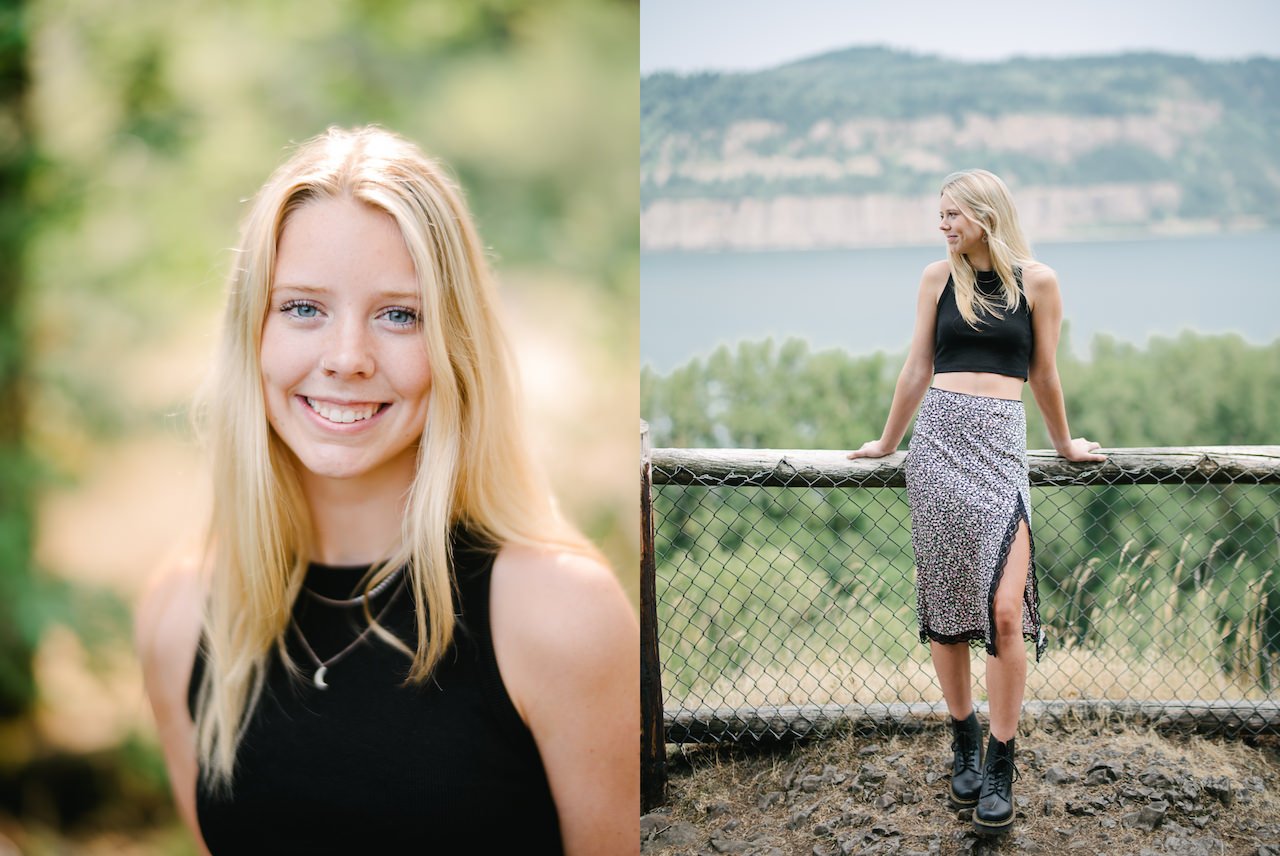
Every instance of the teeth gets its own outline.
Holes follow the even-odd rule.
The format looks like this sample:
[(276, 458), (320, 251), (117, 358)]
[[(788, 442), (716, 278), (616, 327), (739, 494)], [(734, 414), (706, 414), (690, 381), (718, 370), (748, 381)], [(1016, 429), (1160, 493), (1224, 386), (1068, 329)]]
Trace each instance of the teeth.
[(336, 407), (310, 398), (306, 398), (307, 403), (315, 412), (328, 421), (336, 423), (350, 423), (367, 419), (376, 413), (379, 408), (379, 404), (369, 404), (356, 407)]

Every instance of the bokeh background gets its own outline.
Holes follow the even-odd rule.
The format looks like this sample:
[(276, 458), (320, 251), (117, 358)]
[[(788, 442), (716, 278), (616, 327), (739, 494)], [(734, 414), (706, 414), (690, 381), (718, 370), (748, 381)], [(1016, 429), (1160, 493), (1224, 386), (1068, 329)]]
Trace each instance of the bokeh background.
[(0, 397), (5, 413), (0, 422), (0, 853), (194, 853), (174, 816), (131, 641), (131, 607), (147, 578), (199, 530), (209, 502), (203, 459), (188, 425), (188, 402), (208, 363), (238, 222), (247, 200), (296, 143), (334, 124), (378, 123), (406, 135), (449, 164), (465, 189), (498, 273), (533, 414), (533, 431), (568, 512), (607, 553), (634, 602), (637, 583), (636, 492), (638, 228), (638, 3), (615, 0), (336, 0), (326, 3), (183, 0), (160, 4), (131, 0), (4, 0), (0, 5)]

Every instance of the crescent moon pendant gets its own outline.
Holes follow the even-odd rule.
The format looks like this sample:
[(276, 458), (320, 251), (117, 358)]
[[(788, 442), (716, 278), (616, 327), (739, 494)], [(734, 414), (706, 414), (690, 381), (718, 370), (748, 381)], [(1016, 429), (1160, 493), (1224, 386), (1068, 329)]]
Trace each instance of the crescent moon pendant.
[(321, 665), (315, 673), (313, 680), (314, 683), (317, 688), (322, 690), (328, 688), (328, 685), (324, 679), (327, 669), (327, 665)]

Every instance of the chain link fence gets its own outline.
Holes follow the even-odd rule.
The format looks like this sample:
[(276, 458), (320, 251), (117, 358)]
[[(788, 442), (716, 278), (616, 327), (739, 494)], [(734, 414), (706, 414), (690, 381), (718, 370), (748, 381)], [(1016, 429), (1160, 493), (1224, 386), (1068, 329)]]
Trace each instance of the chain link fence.
[[(918, 640), (909, 511), (903, 486), (902, 453), (879, 461), (846, 461), (843, 453), (656, 449), (651, 456), (652, 564), (657, 650), (663, 729), (667, 743), (800, 737), (841, 725), (867, 723), (912, 729), (945, 712), (926, 646)], [(1041, 663), (1029, 662), (1026, 714), (1053, 718), (1110, 712), (1217, 733), (1280, 729), (1280, 446), (1113, 450), (1106, 464), (1076, 465), (1045, 452), (1031, 452), (1032, 518), (1043, 621), (1049, 644)], [(984, 655), (974, 656), (975, 681), (982, 686)]]

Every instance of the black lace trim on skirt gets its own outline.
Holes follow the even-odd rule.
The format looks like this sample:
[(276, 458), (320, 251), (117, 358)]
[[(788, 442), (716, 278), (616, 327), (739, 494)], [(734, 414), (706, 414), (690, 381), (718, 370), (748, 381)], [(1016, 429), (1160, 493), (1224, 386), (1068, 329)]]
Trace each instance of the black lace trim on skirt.
[(1021, 492), (1017, 492), (1017, 506), (1003, 536), (987, 599), (988, 615), (988, 628), (986, 634), (976, 630), (954, 635), (939, 633), (920, 625), (920, 642), (934, 641), (943, 644), (955, 644), (968, 643), (975, 648), (985, 648), (986, 654), (998, 657), (995, 640), (994, 598), (1002, 578), (1008, 555), (1017, 536), (1018, 524), (1025, 521), (1027, 525), (1029, 545), (1029, 561), (1028, 574), (1032, 583), (1029, 603), (1024, 585), (1024, 607), (1032, 618), (1033, 630), (1023, 632), (1024, 639), (1035, 644), (1036, 662), (1040, 661), (1048, 645), (1039, 614), (1038, 581), (1035, 568), (1035, 546), (1028, 513), (1023, 500)]

